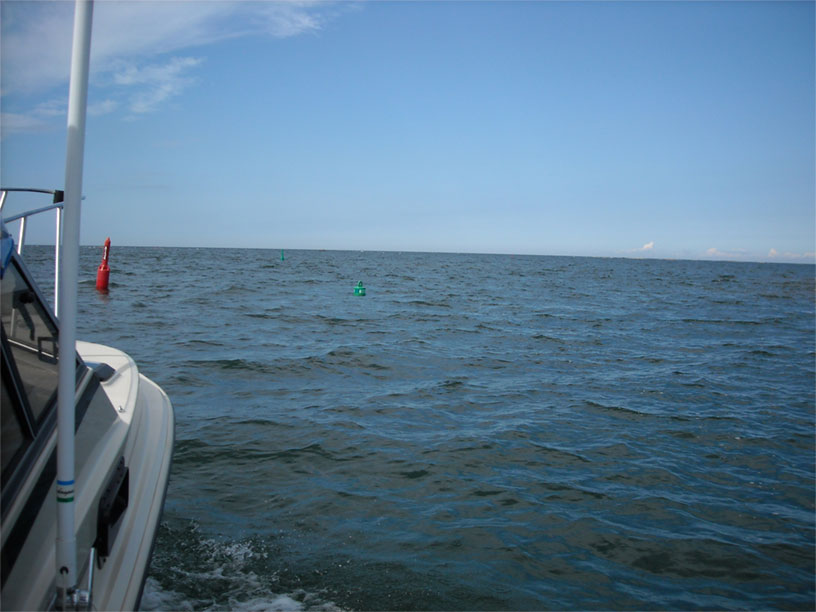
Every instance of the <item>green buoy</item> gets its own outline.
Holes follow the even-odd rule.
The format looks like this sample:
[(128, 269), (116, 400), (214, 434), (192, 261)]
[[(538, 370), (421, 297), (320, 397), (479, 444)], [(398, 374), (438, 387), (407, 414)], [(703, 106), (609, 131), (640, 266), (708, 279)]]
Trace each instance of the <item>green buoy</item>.
[(284, 261), (285, 257), (284, 259), (284, 251), (282, 248), (281, 253), (281, 261)]
[(354, 294), (357, 296), (365, 296), (366, 294), (366, 289), (363, 285), (362, 281), (359, 281), (357, 285), (357, 286), (354, 287)]

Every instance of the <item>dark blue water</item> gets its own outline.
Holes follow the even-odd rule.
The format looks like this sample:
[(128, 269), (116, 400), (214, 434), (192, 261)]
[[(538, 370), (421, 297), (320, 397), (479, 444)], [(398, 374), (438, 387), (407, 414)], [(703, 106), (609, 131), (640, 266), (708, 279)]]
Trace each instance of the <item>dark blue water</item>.
[[(234, 250), (113, 247), (110, 295), (98, 296), (92, 283), (102, 250), (83, 250), (80, 337), (121, 347), (169, 393), (176, 410), (177, 445), (165, 512), (143, 606), (148, 609), (355, 610), (813, 609), (814, 605), (814, 432), (816, 351), (814, 267), (801, 265), (516, 256), (298, 251)], [(353, 286), (362, 279), (368, 296), (354, 297)]]

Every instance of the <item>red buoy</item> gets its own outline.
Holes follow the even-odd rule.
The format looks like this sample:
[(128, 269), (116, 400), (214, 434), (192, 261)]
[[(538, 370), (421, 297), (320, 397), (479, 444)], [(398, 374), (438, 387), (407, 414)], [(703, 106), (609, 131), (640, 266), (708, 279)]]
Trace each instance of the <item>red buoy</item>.
[(110, 271), (108, 263), (111, 240), (108, 236), (104, 244), (103, 256), (97, 272), (96, 289), (100, 291), (108, 291), (108, 287)]

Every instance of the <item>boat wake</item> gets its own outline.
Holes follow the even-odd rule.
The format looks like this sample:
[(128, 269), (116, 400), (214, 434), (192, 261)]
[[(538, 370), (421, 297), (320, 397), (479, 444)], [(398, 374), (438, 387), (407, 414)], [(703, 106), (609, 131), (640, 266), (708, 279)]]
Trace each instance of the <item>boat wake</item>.
[[(193, 523), (177, 533), (163, 525), (164, 535), (176, 540), (175, 550), (184, 549), (184, 563), (164, 565), (171, 558), (164, 558), (159, 549), (155, 557), (151, 574), (146, 581), (140, 609), (144, 611), (157, 610), (216, 610), (306, 612), (341, 612), (341, 608), (320, 594), (298, 588), (283, 594), (278, 573), (271, 568), (271, 552), (261, 543), (254, 540), (228, 541), (203, 537), (197, 525)], [(183, 593), (172, 588), (184, 584)]]
[(314, 597), (306, 593), (296, 593), (289, 595), (277, 595), (271, 592), (266, 596), (260, 596), (247, 599), (241, 599), (230, 597), (228, 602), (224, 603), (213, 602), (209, 605), (202, 608), (182, 594), (171, 590), (165, 590), (155, 578), (149, 577), (146, 582), (140, 610), (146, 611), (155, 610), (227, 610), (261, 612), (300, 612), (308, 610), (312, 611), (335, 612), (341, 609), (328, 601), (314, 605)]

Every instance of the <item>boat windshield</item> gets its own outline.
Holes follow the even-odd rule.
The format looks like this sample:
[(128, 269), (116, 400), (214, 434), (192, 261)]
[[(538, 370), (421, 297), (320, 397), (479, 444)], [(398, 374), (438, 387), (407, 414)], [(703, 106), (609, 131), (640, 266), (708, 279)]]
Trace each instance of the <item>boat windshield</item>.
[(0, 319), (10, 353), (9, 358), (16, 369), (35, 422), (39, 421), (56, 397), (58, 382), (58, 335), (57, 328), (39, 297), (18, 268), (15, 261), (11, 262), (0, 280)]

